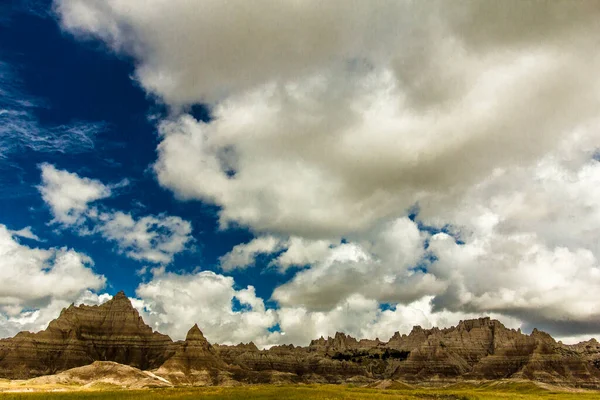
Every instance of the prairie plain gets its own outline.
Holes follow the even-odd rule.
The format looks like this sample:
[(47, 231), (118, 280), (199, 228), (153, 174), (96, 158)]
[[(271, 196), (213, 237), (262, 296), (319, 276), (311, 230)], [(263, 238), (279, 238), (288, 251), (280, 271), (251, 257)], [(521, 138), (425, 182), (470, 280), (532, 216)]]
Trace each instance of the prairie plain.
[[(600, 391), (595, 391), (545, 386), (530, 382), (512, 382), (508, 381), (482, 384), (461, 384), (438, 388), (410, 388), (400, 384), (392, 385), (385, 389), (361, 387), (350, 385), (287, 385), (283, 386), (267, 385), (256, 385), (231, 387), (165, 388), (137, 390), (121, 390), (109, 384), (83, 388), (76, 388), (57, 385), (53, 386), (33, 388), (21, 388), (14, 386), (9, 390), (24, 390), (0, 393), (0, 399), (5, 400), (47, 399), (52, 400), (73, 400), (77, 399), (96, 400), (122, 399), (127, 400), (176, 400), (209, 399), (213, 400), (224, 399), (255, 399), (265, 400), (288, 399), (292, 400), (309, 399), (348, 399), (369, 399), (373, 400), (396, 399), (484, 400), (499, 399), (519, 399), (523, 400), (538, 399), (575, 400), (600, 399)], [(25, 390), (35, 390), (30, 393)]]

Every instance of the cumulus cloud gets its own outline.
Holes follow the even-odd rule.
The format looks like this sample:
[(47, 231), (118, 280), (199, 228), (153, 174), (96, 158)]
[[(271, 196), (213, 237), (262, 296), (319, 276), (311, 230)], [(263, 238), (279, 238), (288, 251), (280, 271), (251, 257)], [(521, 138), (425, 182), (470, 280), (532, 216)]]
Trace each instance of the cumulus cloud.
[[(345, 78), (317, 76), (284, 85), (268, 84), (253, 92), (230, 98), (216, 107), (213, 122), (203, 123), (186, 116), (162, 123), (159, 129), (163, 136), (155, 169), (160, 183), (184, 198), (198, 198), (221, 205), (221, 224), (241, 223), (257, 230), (313, 237), (324, 237), (368, 229), (379, 220), (396, 216), (416, 201), (432, 196), (453, 194), (484, 178), (496, 168), (532, 161), (552, 148), (557, 140), (594, 114), (580, 94), (595, 85), (581, 78), (582, 71), (561, 60), (559, 54), (541, 51), (537, 54), (525, 53), (489, 64), (464, 94), (435, 112), (421, 112), (409, 106), (400, 84), (389, 69), (375, 70), (363, 78), (351, 71)], [(559, 91), (549, 96), (543, 91), (551, 89)], [(559, 82), (546, 87), (546, 80)], [(570, 73), (573, 80), (565, 82)]]
[(0, 225), (0, 336), (10, 336), (23, 329), (32, 330), (42, 329), (51, 319), (56, 318), (60, 309), (81, 298), (88, 300), (97, 297), (90, 291), (97, 291), (103, 288), (106, 282), (105, 277), (94, 272), (92, 260), (86, 255), (67, 248), (52, 248), (48, 249), (34, 248), (19, 243), (14, 234), (4, 225)]
[(581, 158), (579, 153), (569, 158), (561, 151), (562, 159), (551, 155), (531, 168), (515, 168), (500, 172), (471, 189), (461, 204), (436, 205), (438, 212), (419, 215), (434, 224), (450, 221), (457, 225), (446, 228), (460, 237), (460, 241), (446, 233), (418, 233), (416, 224), (406, 219), (395, 230), (385, 229), (373, 235), (370, 241), (352, 241), (330, 251), (329, 257), (296, 274), (291, 281), (276, 288), (273, 296), (284, 308), (300, 305), (308, 310), (325, 311), (337, 306), (349, 296), (357, 294), (379, 302), (407, 304), (428, 295), (432, 302), (432, 313), (446, 311), (459, 313), (494, 314), (523, 321), (523, 329), (542, 328), (560, 336), (599, 333), (597, 299), (594, 289), (600, 282), (599, 250), (597, 241), (600, 194), (595, 189), (600, 178), (600, 163), (592, 158)]
[(123, 187), (128, 184), (127, 178), (113, 185), (106, 185), (97, 180), (83, 177), (65, 170), (60, 170), (49, 164), (42, 164), (42, 184), (38, 187), (44, 200), (48, 204), (56, 222), (73, 227), (80, 235), (100, 234), (107, 240), (116, 242), (120, 251), (133, 259), (154, 263), (169, 264), (173, 259), (174, 255), (185, 250), (192, 240), (192, 227), (190, 222), (176, 216), (162, 215), (149, 215), (138, 218), (120, 211), (110, 209), (106, 211), (92, 205), (93, 202), (112, 196), (112, 189)]
[(81, 177), (75, 173), (57, 169), (52, 164), (41, 164), (42, 182), (38, 188), (45, 202), (49, 206), (54, 218), (52, 221), (66, 225), (76, 225), (82, 223), (90, 203), (111, 196), (111, 189), (97, 180)]
[[(533, 234), (507, 235), (496, 235), (492, 233), (459, 246), (445, 234), (434, 235), (431, 242), (432, 251), (440, 258), (431, 268), (431, 272), (449, 283), (448, 289), (433, 300), (436, 307), (453, 310), (494, 311), (523, 318), (561, 320), (567, 323), (583, 319), (598, 321), (598, 299), (593, 290), (600, 282), (600, 269), (597, 260), (591, 251), (584, 249), (570, 249), (563, 247), (549, 248), (540, 243)], [(600, 331), (600, 326), (596, 326), (594, 332)]]
[(293, 266), (300, 266), (309, 265), (322, 260), (326, 257), (329, 252), (329, 250), (340, 243), (337, 243), (326, 240), (309, 240), (299, 237), (290, 237), (285, 243), (286, 248), (276, 259), (272, 261), (272, 265), (276, 266), (280, 272), (284, 272), (289, 268)]
[(37, 332), (41, 330), (46, 329), (49, 322), (58, 317), (62, 309), (67, 307), (71, 304), (80, 305), (80, 304), (93, 305), (98, 305), (103, 303), (113, 297), (105, 293), (100, 294), (87, 290), (78, 297), (63, 299), (52, 297), (47, 305), (34, 309), (28, 309), (24, 310), (18, 314), (8, 314), (0, 313), (0, 338), (11, 337), (22, 331)]
[[(446, 311), (433, 312), (431, 303), (432, 297), (428, 296), (405, 305), (399, 305), (383, 311), (377, 300), (358, 294), (350, 294), (329, 310), (313, 311), (301, 306), (293, 306), (266, 310), (262, 299), (258, 298), (252, 286), (242, 289), (235, 289), (233, 279), (210, 271), (191, 274), (176, 274), (172, 273), (155, 275), (151, 281), (140, 285), (136, 291), (138, 298), (133, 300), (133, 304), (141, 313), (145, 321), (154, 328), (169, 334), (173, 339), (183, 339), (190, 327), (197, 323), (211, 343), (235, 343), (253, 341), (260, 347), (267, 347), (277, 344), (307, 345), (312, 339), (334, 335), (336, 331), (341, 331), (359, 338), (379, 338), (385, 342), (397, 331), (407, 335), (415, 324), (426, 328), (451, 326), (466, 318), (474, 318), (484, 315), (476, 312), (468, 313)], [(512, 328), (520, 327), (521, 323), (518, 319), (503, 317), (503, 323)], [(234, 302), (240, 304), (236, 308)]]
[(445, 284), (437, 280), (435, 276), (424, 273), (416, 267), (424, 255), (424, 235), (420, 233), (415, 223), (407, 218), (401, 218), (383, 226), (373, 233), (372, 239), (346, 243), (330, 250), (324, 260), (313, 265), (308, 269), (298, 272), (291, 281), (276, 288), (272, 297), (285, 307), (300, 305), (308, 309), (321, 311), (330, 309), (354, 294), (359, 294), (366, 298), (388, 303), (409, 303), (426, 295), (438, 293), (444, 288)]
[(220, 258), (220, 266), (225, 271), (229, 271), (238, 268), (245, 268), (254, 264), (256, 256), (260, 254), (273, 253), (281, 248), (281, 241), (275, 237), (269, 236), (265, 236), (263, 237), (258, 237), (247, 243), (234, 246), (231, 251)]
[(262, 254), (267, 255), (274, 253), (280, 253), (276, 258), (272, 259), (269, 265), (276, 267), (280, 272), (284, 272), (289, 268), (293, 266), (304, 266), (322, 260), (327, 254), (332, 246), (334, 246), (332, 242), (325, 240), (309, 240), (299, 237), (291, 237), (287, 239), (277, 238), (273, 236), (260, 236), (247, 243), (245, 243), (234, 246), (232, 250), (220, 258), (220, 266), (224, 271), (228, 271), (246, 268), (255, 264), (257, 256)]
[[(270, 343), (268, 329), (276, 324), (276, 315), (274, 310), (266, 310), (262, 299), (256, 296), (254, 287), (250, 286), (244, 289), (234, 289), (234, 279), (208, 271), (203, 271), (195, 274), (180, 274), (168, 273), (155, 275), (151, 281), (141, 284), (135, 291), (140, 300), (137, 304), (144, 318), (153, 328), (169, 334), (175, 339), (183, 339), (193, 324), (198, 323), (208, 340), (218, 343), (236, 344), (240, 342), (256, 341), (259, 346)], [(234, 300), (240, 305), (239, 309), (234, 309)]]
[(594, 116), (598, 105), (597, 84), (591, 77), (599, 61), (592, 50), (597, 8), (583, 3), (573, 7), (551, 3), (535, 6), (528, 2), (513, 1), (502, 7), (474, 1), (451, 7), (443, 2), (387, 2), (375, 5), (362, 2), (310, 2), (298, 3), (263, 2), (270, 11), (266, 16), (261, 7), (225, 2), (202, 2), (202, 12), (189, 2), (141, 2), (60, 0), (55, 3), (64, 28), (78, 35), (100, 37), (116, 50), (133, 54), (138, 60), (137, 76), (143, 86), (173, 106), (207, 100), (214, 103), (214, 121), (202, 124), (186, 116), (161, 124), (163, 138), (156, 167), (159, 182), (183, 198), (199, 198), (222, 206), (222, 223), (237, 222), (258, 230), (305, 236), (337, 235), (368, 228), (379, 220), (396, 216), (421, 197), (434, 194), (453, 194), (485, 177), (496, 167), (534, 161), (574, 128)]
[[(442, 311), (433, 313), (431, 303), (432, 297), (428, 296), (413, 302), (396, 306), (391, 309), (382, 310), (378, 302), (358, 294), (354, 294), (345, 299), (333, 308), (326, 311), (310, 311), (302, 307), (284, 307), (278, 311), (280, 328), (285, 334), (282, 340), (298, 344), (305, 345), (312, 339), (322, 337), (334, 336), (335, 332), (344, 332), (356, 338), (366, 338), (373, 339), (378, 338), (383, 341), (389, 340), (394, 333), (408, 334), (414, 326), (418, 325), (424, 328), (456, 326), (460, 320), (479, 317), (484, 314)], [(518, 319), (502, 317), (502, 322), (510, 328), (517, 328), (522, 324)], [(498, 314), (491, 314), (493, 318)]]
[(284, 79), (311, 71), (341, 59), (363, 56), (367, 48), (374, 54), (384, 51), (384, 43), (388, 44), (402, 26), (404, 4), (394, 1), (383, 1), (376, 7), (361, 1), (346, 1), (336, 0), (325, 3), (314, 0), (299, 2), (260, 1), (252, 4), (238, 1), (205, 1), (196, 4), (181, 0), (172, 2), (158, 1), (101, 1), (62, 0), (54, 2), (63, 27), (79, 37), (98, 37), (117, 51), (133, 54), (141, 62), (135, 76), (147, 90), (162, 97), (170, 104), (188, 104), (203, 101), (213, 101), (232, 92), (240, 91), (274, 78)]
[[(467, 1), (452, 5), (443, 1), (413, 2), (264, 2), (257, 4), (205, 1), (199, 4), (182, 1), (106, 1), (58, 0), (54, 3), (64, 28), (79, 37), (100, 38), (116, 51), (132, 55), (137, 60), (136, 78), (144, 88), (172, 107), (172, 114), (158, 124), (160, 138), (154, 170), (160, 184), (182, 199), (197, 199), (220, 206), (220, 226), (245, 225), (258, 235), (252, 242), (238, 246), (221, 260), (224, 271), (251, 265), (258, 254), (270, 254), (280, 268), (299, 263), (312, 264), (272, 293), (281, 306), (280, 326), (286, 309), (298, 328), (325, 317), (351, 330), (359, 328), (334, 317), (347, 306), (365, 316), (360, 326), (383, 326), (390, 313), (377, 311), (377, 303), (417, 304), (427, 298), (431, 315), (495, 312), (564, 332), (568, 320), (576, 333), (599, 332), (593, 286), (598, 284), (599, 178), (597, 112), (600, 102), (600, 81), (593, 78), (600, 65), (595, 40), (599, 33), (599, 7), (589, 2)], [(462, 240), (443, 233), (428, 233), (403, 216), (415, 203), (420, 205), (420, 221), (438, 227), (449, 226)], [(185, 113), (187, 105), (208, 101), (213, 119), (204, 123)]]
[(435, 235), (430, 241), (430, 249), (439, 260), (430, 267), (430, 273), (450, 283), (447, 291), (434, 300), (435, 307), (453, 310), (490, 310), (526, 319), (529, 326), (538, 326), (561, 335), (579, 333), (599, 333), (597, 299), (594, 288), (600, 278), (600, 249), (595, 238), (600, 232), (600, 192), (596, 189), (600, 180), (600, 163), (589, 156), (593, 150), (589, 148), (580, 152), (570, 153), (564, 149), (541, 160), (536, 166), (526, 169), (518, 168), (502, 171), (469, 191), (462, 204), (439, 208), (436, 216), (430, 216), (432, 221), (452, 220), (459, 224), (464, 244), (459, 245), (451, 238), (444, 234)]
[(98, 218), (99, 224), (96, 229), (101, 233), (103, 237), (118, 244), (120, 250), (131, 258), (156, 263), (169, 264), (173, 259), (174, 255), (186, 249), (186, 247), (192, 240), (191, 234), (192, 230), (191, 223), (179, 217), (162, 215), (156, 216), (145, 216), (136, 220), (131, 215), (120, 212), (101, 213)]

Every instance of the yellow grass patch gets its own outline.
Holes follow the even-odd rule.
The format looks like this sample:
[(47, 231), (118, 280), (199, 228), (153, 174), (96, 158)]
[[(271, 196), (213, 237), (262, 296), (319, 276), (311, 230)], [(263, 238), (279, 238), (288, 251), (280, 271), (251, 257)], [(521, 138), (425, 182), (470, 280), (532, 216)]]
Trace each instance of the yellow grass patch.
[(159, 400), (226, 399), (251, 399), (271, 400), (288, 399), (293, 400), (316, 399), (369, 399), (376, 400), (407, 399), (416, 400), (420, 399), (461, 400), (515, 399), (519, 400), (538, 399), (575, 400), (600, 399), (600, 391), (575, 391), (567, 389), (554, 388), (548, 389), (529, 382), (507, 382), (499, 384), (470, 385), (466, 384), (442, 388), (410, 388), (401, 384), (391, 385), (386, 389), (347, 386), (343, 385), (305, 385), (285, 386), (263, 385), (235, 387), (169, 388), (138, 390), (116, 390), (108, 385), (100, 385), (74, 391), (73, 388), (59, 387), (37, 388), (43, 392), (8, 392), (0, 393), (0, 399), (28, 399), (73, 400), (77, 399), (98, 400), (118, 399), (133, 400)]

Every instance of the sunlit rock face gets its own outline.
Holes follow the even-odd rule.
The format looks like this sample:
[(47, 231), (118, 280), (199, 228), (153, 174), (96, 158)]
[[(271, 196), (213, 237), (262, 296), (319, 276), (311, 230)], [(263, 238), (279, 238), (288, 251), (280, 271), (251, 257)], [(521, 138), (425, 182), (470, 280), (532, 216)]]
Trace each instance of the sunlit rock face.
[(486, 318), (461, 321), (456, 327), (424, 329), (416, 325), (408, 335), (394, 334), (388, 342), (364, 339), (359, 340), (340, 332), (331, 337), (313, 340), (308, 347), (282, 345), (261, 351), (253, 342), (231, 346), (209, 343), (197, 324), (190, 329), (184, 341), (174, 342), (167, 336), (153, 331), (142, 319), (123, 292), (100, 306), (72, 306), (62, 311), (59, 317), (51, 322), (46, 330), (37, 333), (21, 332), (12, 338), (0, 340), (0, 378), (22, 379), (51, 374), (100, 361), (112, 361), (144, 370), (148, 370), (176, 385), (230, 385), (246, 383), (343, 382), (359, 382), (382, 379), (397, 379), (415, 382), (450, 382), (466, 379), (484, 380), (510, 378), (528, 379), (570, 386), (600, 387), (600, 344), (594, 339), (574, 345), (565, 345), (556, 341), (547, 333), (535, 330), (528, 336), (519, 330), (509, 329), (498, 321)]
[(164, 377), (174, 384), (181, 385), (195, 385), (200, 386), (222, 384), (231, 380), (226, 372), (227, 366), (216, 353), (214, 348), (206, 339), (197, 325), (194, 325), (188, 332), (185, 341), (176, 343), (177, 348), (176, 352), (162, 365), (154, 372), (159, 376)]
[(50, 322), (46, 330), (37, 333), (21, 332), (13, 338), (0, 340), (0, 375), (7, 378), (18, 379), (54, 373), (75, 367), (86, 365), (96, 361), (112, 361), (142, 369), (150, 369), (158, 367), (174, 354), (174, 344), (168, 336), (155, 332), (145, 323), (124, 293), (120, 292), (114, 298), (99, 306), (72, 306), (63, 310), (58, 318)]

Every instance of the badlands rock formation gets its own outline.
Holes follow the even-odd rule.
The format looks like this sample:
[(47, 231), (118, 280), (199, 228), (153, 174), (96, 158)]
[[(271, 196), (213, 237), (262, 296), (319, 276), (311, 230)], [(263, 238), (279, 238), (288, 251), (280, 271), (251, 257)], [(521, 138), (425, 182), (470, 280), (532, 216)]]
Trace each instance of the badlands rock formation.
[(86, 365), (96, 361), (112, 361), (145, 370), (157, 368), (175, 353), (175, 346), (168, 336), (155, 332), (145, 323), (124, 293), (120, 292), (109, 301), (99, 306), (72, 306), (62, 311), (59, 317), (51, 322), (46, 330), (37, 333), (21, 332), (13, 338), (0, 340), (0, 377), (12, 379), (24, 379), (42, 375), (52, 374), (72, 368)]
[(97, 361), (88, 365), (67, 370), (54, 375), (47, 375), (31, 379), (26, 382), (26, 386), (33, 387), (47, 385), (62, 385), (92, 387), (104, 384), (111, 386), (130, 389), (137, 389), (167, 387), (173, 386), (169, 381), (148, 371), (142, 371), (133, 367), (109, 361)]
[[(389, 380), (419, 383), (443, 383), (464, 380), (527, 379), (562, 385), (600, 388), (600, 344), (595, 339), (570, 346), (557, 342), (548, 334), (535, 329), (530, 336), (505, 327), (499, 321), (486, 318), (462, 321), (456, 327), (424, 329), (416, 325), (408, 335), (394, 334), (389, 341), (356, 339), (339, 332), (334, 337), (314, 339), (307, 347), (284, 345), (260, 351), (253, 343), (230, 346), (209, 344), (197, 325), (191, 328), (184, 341), (172, 342), (168, 336), (155, 332), (145, 324), (127, 297), (121, 292), (111, 300), (99, 306), (72, 306), (62, 311), (59, 317), (50, 323), (47, 329), (38, 333), (21, 332), (13, 338), (0, 340), (0, 378), (23, 379), (52, 374), (101, 361), (110, 361), (140, 369), (155, 381), (177, 385), (233, 385), (246, 383), (345, 382), (367, 383), (382, 380)], [(112, 364), (94, 364), (94, 368), (77, 371), (112, 371)]]

